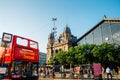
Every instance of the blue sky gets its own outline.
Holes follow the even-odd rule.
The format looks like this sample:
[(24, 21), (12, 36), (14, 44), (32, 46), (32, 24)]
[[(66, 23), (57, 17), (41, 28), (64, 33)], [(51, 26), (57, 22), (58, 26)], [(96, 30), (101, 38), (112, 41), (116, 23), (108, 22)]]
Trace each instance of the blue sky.
[(40, 51), (42, 52), (46, 52), (46, 48), (48, 40), (48, 36), (51, 31), (52, 26), (53, 28), (53, 23), (52, 18), (57, 18), (56, 24), (57, 30), (57, 36), (59, 36), (59, 34), (63, 32), (63, 30), (67, 23), (70, 28), (72, 33), (72, 34), (78, 37), (78, 38), (95, 25), (100, 21), (102, 20), (104, 15), (105, 15), (109, 18), (120, 18), (120, 0), (0, 0), (0, 35), (2, 38), (2, 33), (5, 32), (11, 33), (17, 35), (25, 37), (30, 38), (39, 42)]

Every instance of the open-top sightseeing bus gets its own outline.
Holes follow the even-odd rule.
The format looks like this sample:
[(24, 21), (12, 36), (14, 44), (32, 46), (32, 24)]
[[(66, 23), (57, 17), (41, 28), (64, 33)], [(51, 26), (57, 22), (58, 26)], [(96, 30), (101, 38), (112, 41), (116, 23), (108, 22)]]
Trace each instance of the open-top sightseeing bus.
[(15, 79), (30, 80), (37, 80), (38, 78), (38, 71), (39, 57), (39, 53), (38, 42), (35, 41), (30, 39), (15, 35), (14, 36), (13, 34), (11, 43), (2, 42), (1, 40), (0, 51), (0, 78), (2, 77), (4, 79), (13, 79), (11, 80)]

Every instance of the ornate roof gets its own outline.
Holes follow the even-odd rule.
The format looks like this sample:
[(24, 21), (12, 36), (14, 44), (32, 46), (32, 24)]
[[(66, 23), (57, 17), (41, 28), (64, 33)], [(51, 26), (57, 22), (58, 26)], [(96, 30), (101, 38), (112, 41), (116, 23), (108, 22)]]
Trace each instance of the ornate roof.
[(52, 32), (50, 33), (48, 38), (53, 39), (54, 37), (54, 33)]
[(71, 31), (69, 27), (68, 26), (67, 24), (65, 28), (64, 27), (64, 32), (67, 33), (71, 34)]

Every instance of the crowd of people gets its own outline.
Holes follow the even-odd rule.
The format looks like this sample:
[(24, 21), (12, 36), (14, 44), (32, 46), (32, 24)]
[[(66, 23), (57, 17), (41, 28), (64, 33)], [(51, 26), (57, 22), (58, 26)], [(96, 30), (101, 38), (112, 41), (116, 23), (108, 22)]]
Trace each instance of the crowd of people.
[(54, 68), (50, 67), (40, 67), (39, 70), (40, 76), (44, 78), (50, 78), (55, 76), (55, 72)]
[[(62, 65), (60, 69), (61, 71), (58, 73), (62, 75), (59, 77), (63, 78), (66, 78), (66, 74), (69, 74), (69, 78), (68, 75), (67, 78), (68, 78), (82, 79), (86, 77), (87, 78), (94, 78), (95, 76), (94, 75), (94, 71), (93, 67), (90, 66), (86, 68), (87, 67), (79, 66), (75, 67), (70, 69), (68, 73), (64, 67), (64, 71)], [(53, 78), (56, 77), (55, 74), (56, 76), (55, 71), (56, 70), (52, 67), (41, 67), (40, 69), (39, 67), (40, 76), (44, 77), (45, 78), (51, 78), (49, 77)], [(113, 69), (109, 68), (111, 67), (107, 67), (105, 68), (103, 69), (105, 70), (101, 69), (103, 73), (100, 74), (103, 75), (103, 74), (107, 76), (105, 77), (109, 80), (112, 80), (112, 76), (114, 75), (112, 75)], [(100, 76), (103, 77), (105, 76)]]
[[(72, 70), (67, 71), (67, 69), (66, 69), (62, 66), (61, 65), (59, 73), (62, 75), (59, 77), (64, 78), (67, 76), (65, 75), (70, 73), (69, 77), (72, 78), (79, 78), (77, 79), (83, 78), (83, 74), (86, 73), (88, 74), (88, 77), (91, 77), (93, 73), (92, 70), (92, 68), (89, 68), (85, 70), (85, 69), (82, 68), (84, 67), (80, 66), (72, 68), (70, 69)], [(53, 77), (54, 79), (55, 75), (55, 69), (52, 67), (46, 66), (48, 67), (40, 67), (39, 70), (39, 75), (44, 78), (48, 78)]]

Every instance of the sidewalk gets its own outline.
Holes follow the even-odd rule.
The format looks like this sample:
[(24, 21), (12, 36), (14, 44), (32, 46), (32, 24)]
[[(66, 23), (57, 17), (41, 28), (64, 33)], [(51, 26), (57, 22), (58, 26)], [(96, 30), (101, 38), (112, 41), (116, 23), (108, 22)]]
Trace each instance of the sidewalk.
[[(58, 79), (46, 78), (47, 79), (43, 78), (38, 80), (83, 80), (81, 79)], [(82, 79), (85, 80), (95, 80), (93, 79)]]
[[(39, 80), (99, 80), (97, 79), (59, 79), (47, 78), (39, 78)], [(116, 79), (114, 78), (111, 80), (120, 80), (120, 79)], [(105, 79), (101, 79), (103, 80), (107, 80), (106, 77)], [(109, 78), (109, 80), (110, 80), (110, 79)]]
[[(55, 78), (43, 78), (43, 77), (39, 77), (39, 80), (95, 80), (95, 79), (88, 78), (86, 74), (84, 75), (84, 79), (77, 79), (77, 78), (73, 79), (69, 77), (70, 76), (70, 74), (66, 74), (66, 77), (65, 78), (61, 78), (61, 74), (60, 73), (55, 74)], [(114, 75), (112, 80), (120, 80), (120, 75)], [(102, 80), (107, 80), (107, 76), (106, 75), (102, 75)], [(97, 80), (97, 79), (96, 80)]]

